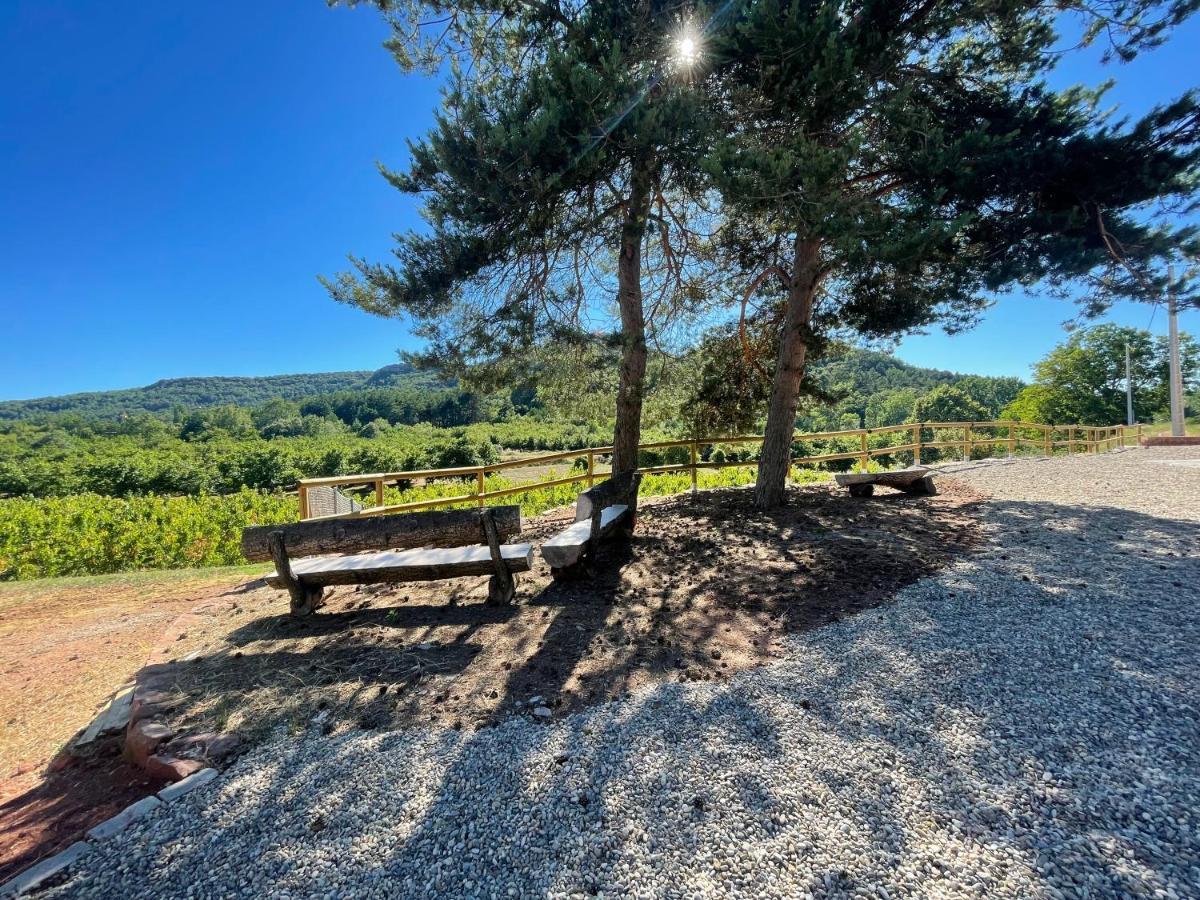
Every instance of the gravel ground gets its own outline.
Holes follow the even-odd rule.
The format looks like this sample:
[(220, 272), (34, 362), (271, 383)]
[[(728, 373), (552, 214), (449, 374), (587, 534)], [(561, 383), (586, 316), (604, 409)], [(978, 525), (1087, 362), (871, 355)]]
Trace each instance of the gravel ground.
[(208, 788), (153, 814), (90, 857), (88, 870), (53, 893), (69, 897), (366, 896), (903, 897), (1200, 897), (1200, 704), (1194, 691), (1200, 658), (1199, 468), (1163, 462), (1200, 458), (1196, 448), (1166, 448), (1046, 461), (1029, 460), (963, 469), (958, 476), (994, 495), (985, 516), (993, 541), (977, 556), (902, 591), (896, 603), (791, 639), (784, 659), (719, 684), (664, 685), (549, 724), (519, 718), (484, 731), (359, 732), (332, 738), (319, 733), (262, 747)]

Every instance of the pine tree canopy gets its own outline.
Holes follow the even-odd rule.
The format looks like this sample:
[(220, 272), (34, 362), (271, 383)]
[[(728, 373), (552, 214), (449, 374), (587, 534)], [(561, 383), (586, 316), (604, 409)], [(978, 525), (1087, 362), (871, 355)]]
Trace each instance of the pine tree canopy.
[[(1132, 123), (1109, 121), (1099, 108), (1103, 90), (1078, 89), (1054, 93), (1043, 83), (1056, 40), (1052, 18), (1041, 4), (892, 2), (873, 4), (764, 2), (745, 5), (743, 16), (713, 30), (712, 47), (720, 77), (713, 99), (722, 101), (727, 124), (706, 164), (725, 201), (724, 244), (749, 277), (773, 265), (790, 274), (794, 243), (800, 236), (818, 239), (822, 280), (816, 322), (876, 337), (942, 321), (953, 327), (969, 324), (996, 292), (1016, 283), (1056, 286), (1087, 279), (1091, 311), (1098, 312), (1114, 298), (1160, 292), (1164, 282), (1142, 271), (1146, 260), (1195, 243), (1193, 227), (1146, 221), (1145, 206), (1155, 202), (1174, 203), (1176, 212), (1191, 208), (1200, 127), (1195, 96), (1185, 96)], [(1160, 27), (1187, 11), (1181, 7), (1116, 48), (1125, 55), (1162, 35)]]
[(622, 236), (631, 229), (644, 254), (641, 276), (652, 308), (646, 318), (653, 336), (663, 337), (680, 312), (699, 299), (695, 286), (701, 268), (694, 261), (703, 238), (701, 198), (710, 187), (701, 169), (712, 117), (703, 94), (673, 76), (664, 62), (668, 40), (686, 4), (606, 2), (549, 15), (536, 3), (528, 11), (544, 28), (516, 60), (511, 46), (492, 52), (503, 57), (507, 77), (479, 78), (477, 71), (453, 71), (442, 108), (429, 135), (411, 147), (412, 161), (406, 173), (384, 173), (399, 190), (422, 196), (429, 232), (399, 235), (395, 264), (381, 265), (354, 259), (356, 271), (329, 285), (335, 297), (381, 315), (415, 315), (440, 367), (468, 369), (488, 360), (499, 366), (539, 345), (581, 344), (593, 339), (597, 321), (610, 332), (617, 318), (611, 305)]

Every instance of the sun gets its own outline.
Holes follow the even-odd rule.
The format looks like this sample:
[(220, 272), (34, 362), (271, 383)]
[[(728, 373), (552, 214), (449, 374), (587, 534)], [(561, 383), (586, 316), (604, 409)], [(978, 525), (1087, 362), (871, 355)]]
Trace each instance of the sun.
[(671, 55), (671, 62), (679, 69), (689, 69), (700, 60), (702, 53), (700, 42), (696, 36), (689, 30), (685, 30), (674, 37)]

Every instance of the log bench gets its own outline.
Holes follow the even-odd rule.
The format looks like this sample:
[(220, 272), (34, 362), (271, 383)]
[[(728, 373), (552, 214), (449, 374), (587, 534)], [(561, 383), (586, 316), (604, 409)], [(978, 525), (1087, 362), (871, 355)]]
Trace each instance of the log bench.
[(467, 576), (490, 575), (488, 603), (509, 604), (515, 598), (516, 574), (531, 569), (533, 552), (530, 544), (503, 544), (504, 540), (520, 532), (520, 507), (515, 505), (473, 510), (452, 510), (372, 517), (319, 519), (284, 525), (251, 526), (243, 530), (241, 550), (248, 562), (273, 560), (277, 569), (266, 578), (269, 586), (289, 591), (292, 615), (309, 615), (321, 604), (325, 587), (333, 585), (442, 580)]
[(577, 500), (575, 522), (542, 545), (541, 552), (556, 579), (571, 573), (588, 572), (599, 542), (614, 533), (632, 534), (636, 521), (638, 493), (642, 476), (636, 473), (625, 473), (610, 478), (580, 494)]
[(875, 473), (853, 473), (839, 474), (835, 476), (837, 484), (848, 488), (851, 497), (869, 497), (873, 495), (876, 484), (897, 489), (910, 494), (937, 495), (933, 470), (923, 466), (911, 466), (904, 469)]

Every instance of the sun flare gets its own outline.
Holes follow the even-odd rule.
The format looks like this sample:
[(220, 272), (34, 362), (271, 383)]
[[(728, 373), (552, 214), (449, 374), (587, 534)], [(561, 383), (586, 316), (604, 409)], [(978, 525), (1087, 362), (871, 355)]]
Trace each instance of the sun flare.
[(672, 55), (674, 64), (681, 68), (691, 68), (701, 57), (701, 47), (697, 38), (689, 32), (685, 32), (676, 36)]

